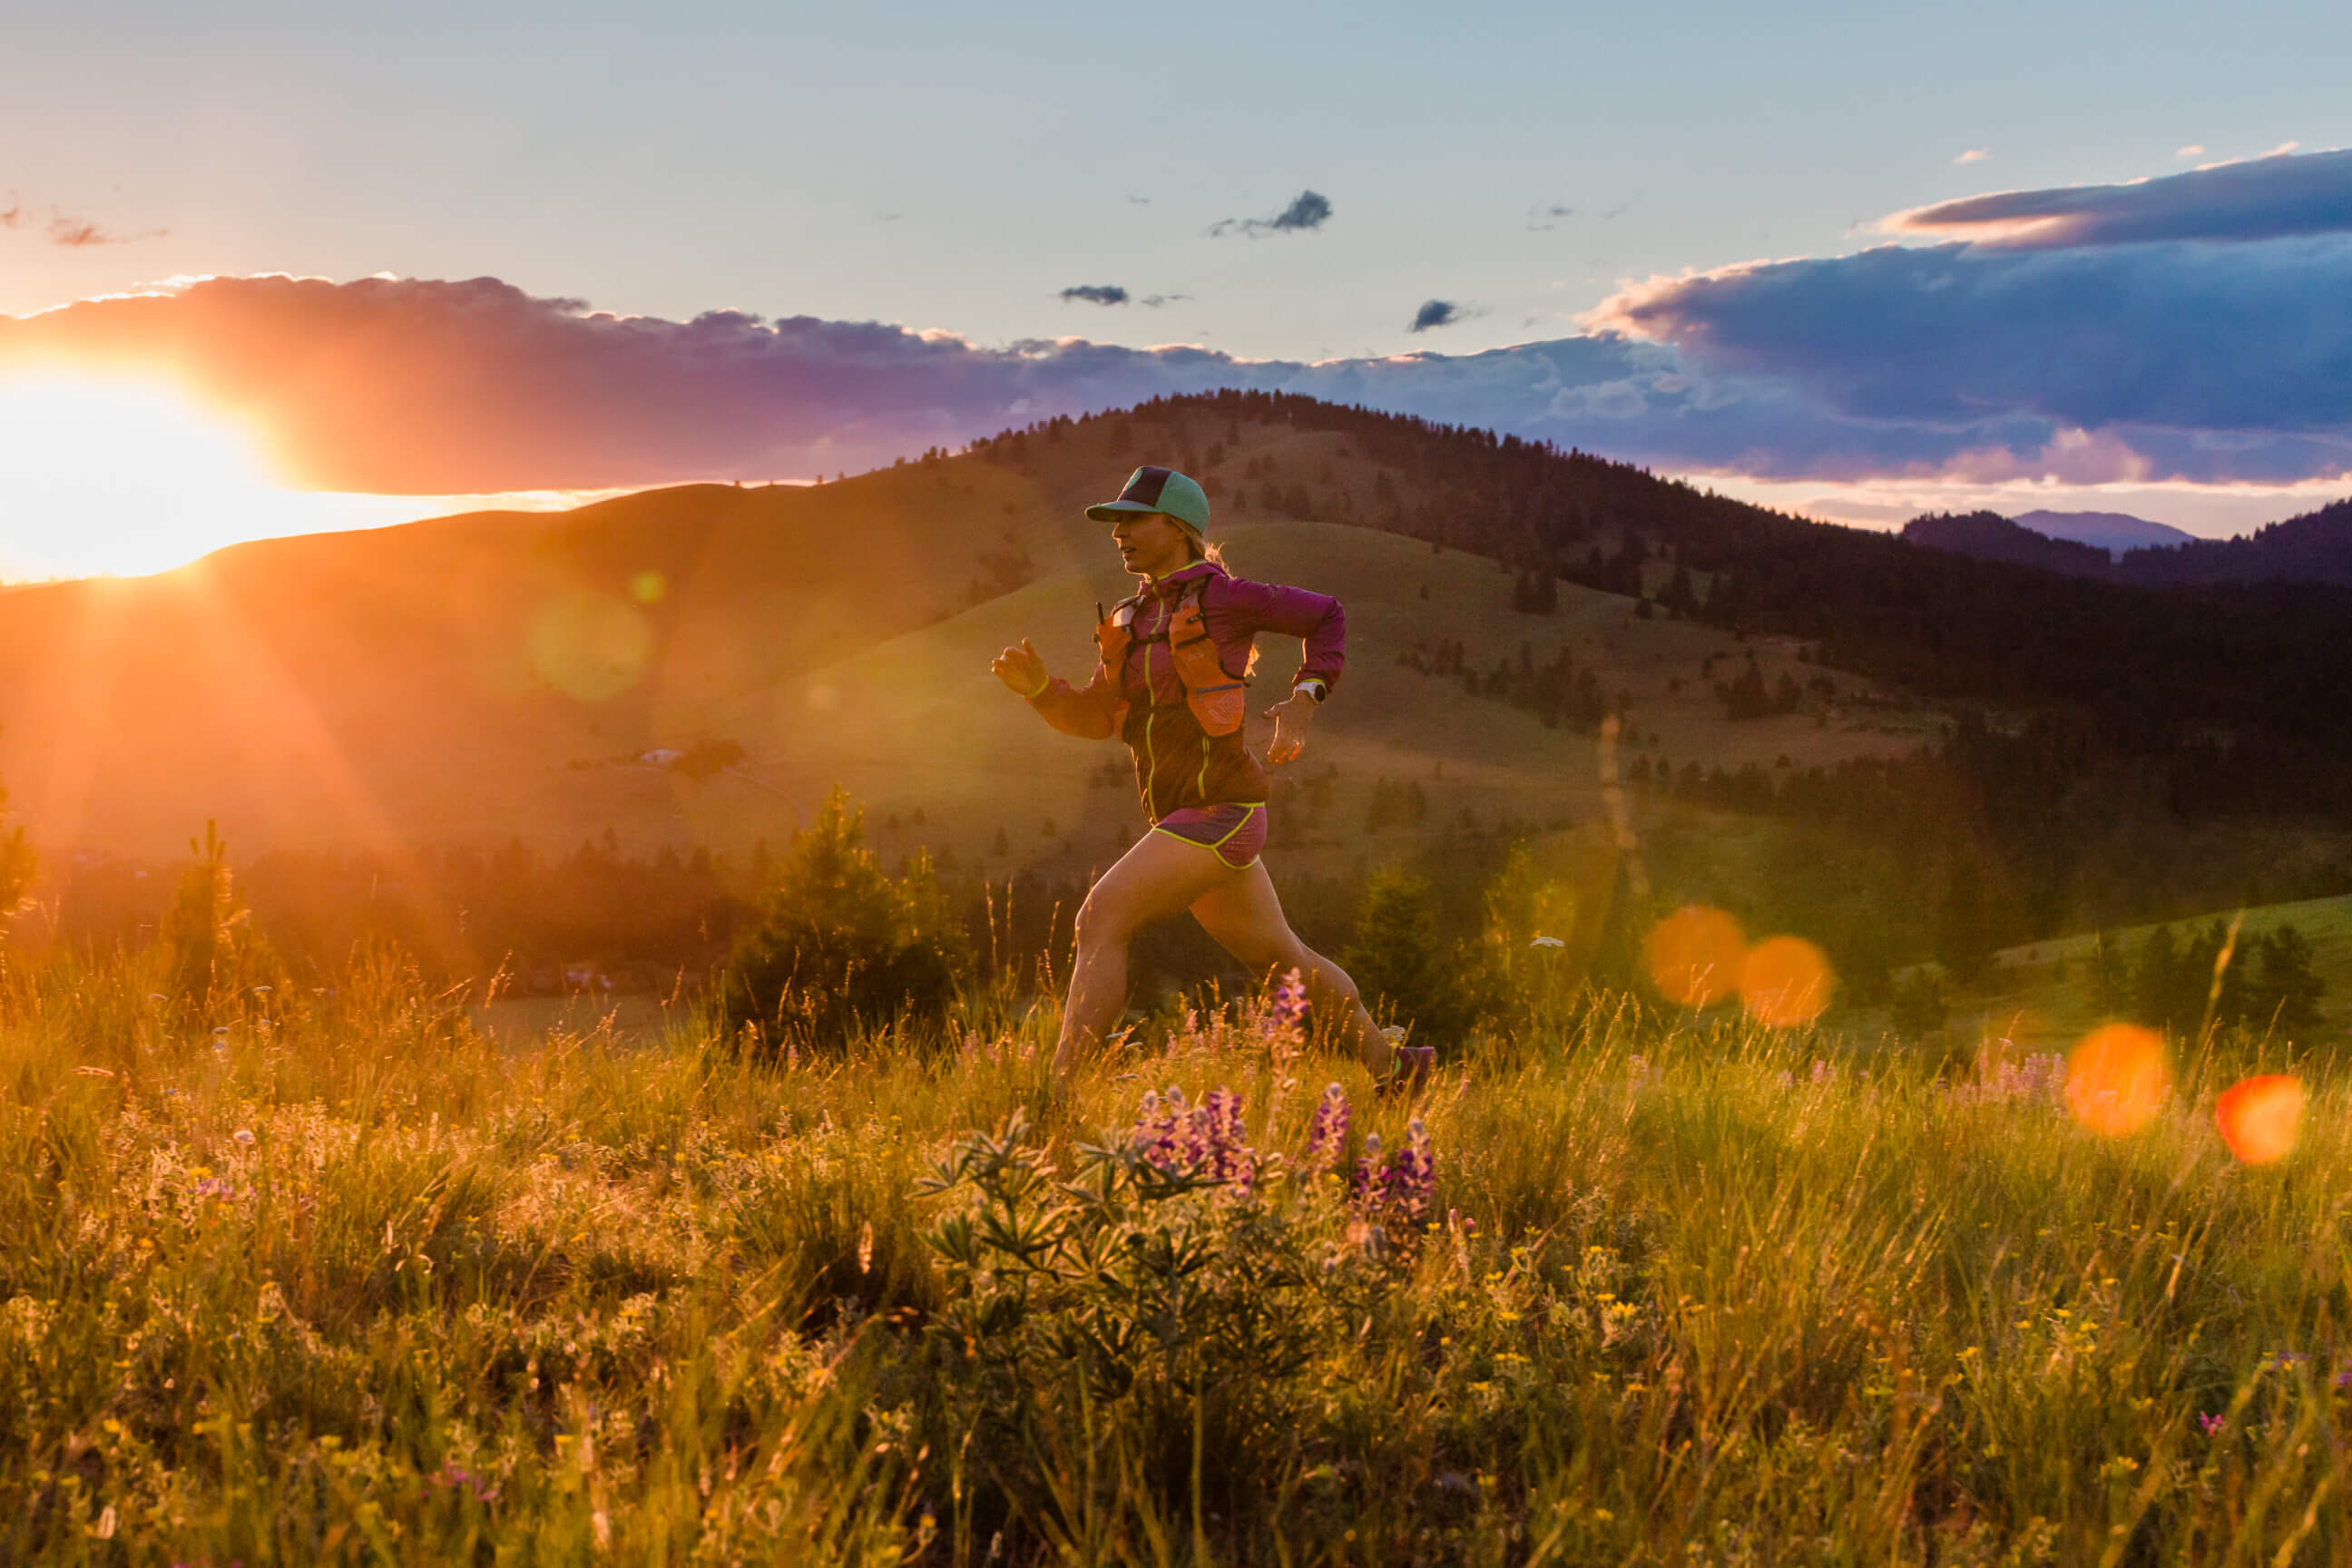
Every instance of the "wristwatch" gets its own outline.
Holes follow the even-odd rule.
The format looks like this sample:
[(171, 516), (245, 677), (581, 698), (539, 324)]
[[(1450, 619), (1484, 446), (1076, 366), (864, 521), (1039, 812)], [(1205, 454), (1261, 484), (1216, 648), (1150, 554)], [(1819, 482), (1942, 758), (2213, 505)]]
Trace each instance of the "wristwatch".
[(1306, 695), (1318, 706), (1326, 700), (1327, 689), (1323, 681), (1318, 678), (1310, 677), (1298, 681), (1294, 688), (1294, 695)]

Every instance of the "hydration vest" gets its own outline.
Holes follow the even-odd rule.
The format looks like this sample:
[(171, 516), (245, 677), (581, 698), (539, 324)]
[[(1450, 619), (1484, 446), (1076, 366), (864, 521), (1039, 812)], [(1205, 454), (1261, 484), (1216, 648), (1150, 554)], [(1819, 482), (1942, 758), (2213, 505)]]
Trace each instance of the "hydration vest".
[[(1201, 602), (1208, 577), (1189, 584), (1164, 627), (1173, 668), (1184, 690), (1186, 704), (1204, 735), (1214, 737), (1234, 733), (1243, 727), (1246, 704), (1244, 684), (1224, 670), (1202, 614)], [(1118, 677), (1134, 640), (1131, 626), (1138, 601), (1124, 601), (1097, 623), (1096, 637), (1104, 668)], [(1118, 721), (1124, 724), (1124, 704)]]

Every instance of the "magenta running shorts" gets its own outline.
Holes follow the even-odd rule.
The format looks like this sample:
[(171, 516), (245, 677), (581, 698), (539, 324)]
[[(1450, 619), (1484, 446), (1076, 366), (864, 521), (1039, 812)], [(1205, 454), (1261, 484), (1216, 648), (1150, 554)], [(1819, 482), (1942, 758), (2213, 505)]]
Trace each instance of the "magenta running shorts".
[(1268, 826), (1266, 809), (1263, 804), (1225, 804), (1181, 808), (1169, 814), (1157, 824), (1156, 830), (1213, 850), (1229, 868), (1241, 871), (1256, 861), (1266, 841)]

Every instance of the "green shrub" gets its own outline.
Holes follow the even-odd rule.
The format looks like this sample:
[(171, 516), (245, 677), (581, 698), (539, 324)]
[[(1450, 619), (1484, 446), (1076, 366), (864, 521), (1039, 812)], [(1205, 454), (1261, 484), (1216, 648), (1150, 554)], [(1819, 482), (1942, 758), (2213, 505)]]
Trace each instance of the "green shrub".
[(731, 1037), (751, 1030), (764, 1046), (837, 1048), (861, 1028), (885, 1027), (903, 1020), (932, 1020), (944, 1016), (971, 967), (968, 938), (953, 917), (927, 858), (919, 855), (903, 878), (889, 878), (865, 844), (863, 816), (838, 787), (830, 794), (813, 824), (797, 836), (752, 924), (738, 940), (723, 977), (721, 1010)]
[(1556, 847), (1542, 856), (1524, 839), (1514, 843), (1486, 894), (1482, 959), (1491, 1010), (1498, 1028), (1524, 1036), (1556, 1037), (1580, 1008), (1611, 900), (1614, 858)]
[(1944, 1026), (1949, 1015), (1949, 1003), (1940, 976), (1923, 964), (1895, 986), (1891, 1001), (1893, 1027), (1898, 1036), (1914, 1044)]
[(1482, 955), (1465, 945), (1441, 941), (1428, 884), (1420, 878), (1391, 867), (1372, 875), (1358, 907), (1355, 933), (1341, 960), (1377, 1016), (1392, 1016), (1412, 1026), (1414, 1037), (1424, 1044), (1457, 1045), (1466, 1038), (1485, 1010), (1492, 987)]
[(167, 1004), (185, 1024), (216, 1026), (243, 1011), (243, 1005), (260, 985), (265, 995), (283, 985), (283, 968), (270, 944), (252, 926), (249, 910), (238, 901), (234, 872), (227, 862), (226, 842), (209, 820), (203, 841), (190, 839), (191, 863), (182, 870), (173, 901), (165, 912), (159, 937), (165, 956)]

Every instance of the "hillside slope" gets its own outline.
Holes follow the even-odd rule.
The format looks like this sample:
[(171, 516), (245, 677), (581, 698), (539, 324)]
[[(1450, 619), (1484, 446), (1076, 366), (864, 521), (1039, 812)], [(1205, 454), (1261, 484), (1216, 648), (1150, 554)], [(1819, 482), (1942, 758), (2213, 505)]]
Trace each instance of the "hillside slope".
[[(1628, 706), (1624, 758), (1770, 769), (1901, 752), (1918, 745), (1935, 720), (1883, 700), (1867, 684), (1845, 681), (1834, 721), (1824, 706), (1733, 724), (1701, 671), (1713, 658), (1726, 673), (1749, 652), (1727, 633), (1692, 622), (1638, 618), (1633, 598), (1567, 585), (1550, 616), (1513, 609), (1514, 578), (1490, 560), (1364, 529), (1315, 522), (1241, 524), (1227, 531), (1226, 549), (1237, 572), (1328, 590), (1347, 605), (1350, 662), (1300, 764), (1276, 774), (1279, 788), (1296, 789), (1277, 829), (1305, 838), (1360, 841), (1376, 790), (1412, 784), (1423, 801), (1419, 825), (1515, 820), (1536, 826), (1596, 821), (1601, 810), (1598, 740), (1589, 728), (1549, 727), (1535, 714), (1400, 661), (1399, 653), (1450, 640), (1461, 645), (1466, 668), (1567, 658)], [(1082, 683), (1091, 664), (1093, 607), (1123, 593), (1125, 578), (1112, 566), (1056, 576), (750, 696), (722, 714), (721, 728), (751, 747), (751, 769), (803, 805), (837, 781), (868, 804), (886, 848), (927, 841), (984, 847), (1003, 829), (1014, 858), (1103, 861), (1142, 820), (1122, 747), (1058, 735), (993, 680), (986, 666), (996, 649), (1029, 636), (1055, 670)], [(1249, 734), (1259, 750), (1268, 727), (1254, 715), (1284, 694), (1301, 651), (1291, 639), (1262, 638)], [(724, 796), (716, 792), (685, 806), (705, 837), (723, 832)], [(1788, 648), (1758, 647), (1761, 668), (1776, 675), (1797, 668)]]
[[(1605, 600), (1620, 645), (1570, 647), (1590, 714), (1628, 695), (1634, 758), (1685, 771), (1834, 762), (1847, 745), (1907, 750), (1936, 732), (1922, 706), (1991, 709), (1996, 740), (2037, 712), (2063, 721), (1947, 792), (1983, 801), (1976, 825), (1949, 811), (1951, 830), (2011, 837), (2027, 869), (2080, 834), (2042, 804), (2116, 816), (2071, 787), (2083, 778), (2186, 812), (2352, 812), (2350, 593), (2319, 584), (2152, 590), (1983, 562), (1770, 512), (1585, 455), (1297, 398), (1223, 393), (1034, 427), (818, 489), (680, 487), (548, 517), (488, 513), (365, 533), (257, 542), (152, 579), (42, 585), (0, 594), (0, 770), (18, 815), (46, 846), (167, 855), (213, 816), (240, 849), (530, 841), (561, 847), (611, 831), (632, 843), (740, 845), (788, 830), (821, 781), (861, 778), (877, 801), (902, 798), (866, 737), (821, 712), (822, 671), (999, 600), (965, 645), (942, 640), (856, 711), (945, 735), (966, 716), (923, 707), (1026, 605), (1076, 651), (1095, 603), (1122, 587), (1097, 573), (1103, 531), (1081, 515), (1141, 459), (1165, 460), (1205, 479), (1224, 534), (1314, 519), (1346, 531), (1351, 548), (1288, 552), (1278, 532), (1242, 568), (1331, 587), (1370, 606), (1411, 582), (1404, 616), (1362, 623), (1358, 671), (1456, 644), (1446, 676), (1395, 672), (1432, 692), (1510, 685), (1489, 660), (1549, 662), (1568, 626)], [(1543, 729), (1526, 710), (1484, 697), (1462, 709), (1479, 734), (1449, 739), (1444, 713), (1412, 718), (1412, 765), (1477, 754), (1484, 734)], [(636, 760), (649, 750), (721, 761), (741, 748), (748, 764), (700, 779)], [(1546, 781), (1578, 773), (1533, 735), (1511, 764)], [(960, 731), (937, 755), (994, 756), (991, 736)], [(1426, 584), (1405, 570), (1453, 559)], [(1343, 700), (1333, 731), (1367, 716)], [(1349, 577), (1357, 551), (1384, 570)], [(1549, 809), (1492, 806), (1532, 821)], [(1952, 838), (1947, 859), (1981, 851)]]
[[(886, 801), (907, 794), (862, 762), (864, 740), (812, 710), (817, 672), (927, 627), (1032, 626), (1075, 660), (1097, 601), (1124, 591), (1083, 505), (1114, 493), (1139, 456), (1173, 461), (1209, 475), (1221, 532), (1276, 521), (1325, 503), (1366, 521), (1378, 487), (1465, 540), (1483, 536), (1479, 487), (1441, 488), (1456, 472), (1395, 469), (1284, 407), (1233, 408), (1204, 400), (1081, 422), (814, 489), (682, 486), (552, 515), (485, 513), (367, 532), (258, 542), (152, 578), (45, 584), (0, 593), (0, 772), (16, 814), (47, 847), (167, 857), (213, 816), (242, 855), (276, 847), (380, 848), (521, 838), (561, 849), (610, 830), (629, 843), (738, 847), (789, 831), (811, 794), (837, 775)], [(1444, 563), (1411, 635), (1462, 643), (1479, 658), (1549, 658), (1571, 614), (1500, 636), (1515, 581), (1494, 563), (1387, 533), (1340, 528), (1387, 569), (1351, 574), (1349, 548), (1242, 550), (1241, 565), (1376, 598), (1402, 563)], [(1750, 725), (1709, 724), (1702, 658), (1731, 649), (1727, 635), (1667, 617), (1633, 621), (1630, 597), (1593, 595), (1621, 622), (1626, 664), (1680, 658), (1689, 682), (1690, 733), (1661, 719), (1662, 743), (1677, 763), (1769, 762), (1800, 743)], [(984, 670), (982, 637), (903, 655), (912, 674), (873, 700), (883, 729), (940, 725), (930, 698)], [(1491, 700), (1465, 708), (1466, 736), (1452, 738), (1442, 717), (1411, 742), (1416, 767), (1535, 721)], [(716, 742), (750, 749), (750, 765), (698, 780), (636, 758)], [(1359, 678), (1377, 693), (1400, 649), (1376, 613), (1357, 634)], [(996, 755), (999, 707), (929, 751), (949, 765)], [(1551, 767), (1545, 752), (1499, 747), (1492, 765)], [(1327, 476), (1363, 487), (1362, 500), (1313, 489)], [(1759, 647), (1776, 676), (1790, 653)], [(761, 696), (790, 689), (797, 710)]]

